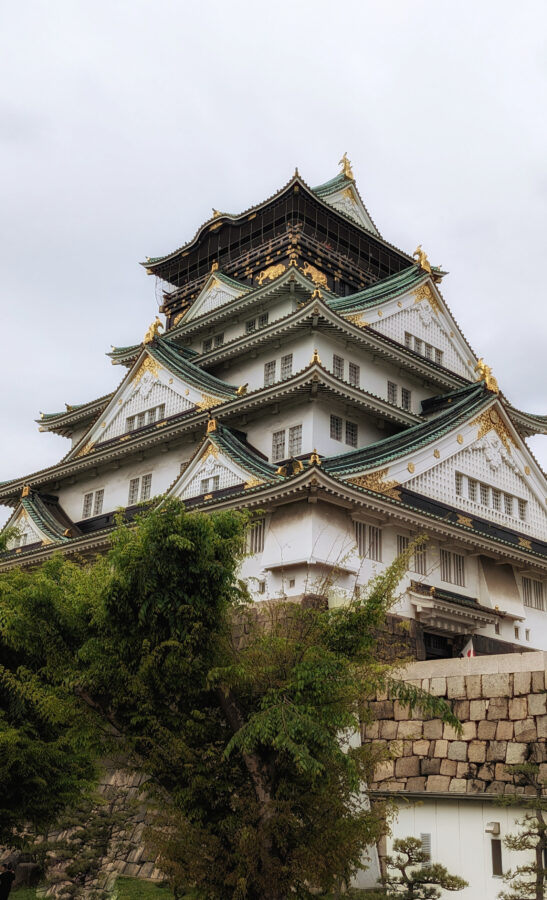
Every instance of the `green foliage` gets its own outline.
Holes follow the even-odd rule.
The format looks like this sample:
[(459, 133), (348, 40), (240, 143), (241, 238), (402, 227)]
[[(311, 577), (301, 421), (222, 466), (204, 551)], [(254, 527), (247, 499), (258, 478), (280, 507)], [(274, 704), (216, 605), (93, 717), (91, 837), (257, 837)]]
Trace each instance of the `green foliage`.
[(386, 858), (388, 873), (383, 879), (385, 891), (376, 893), (376, 899), (385, 898), (403, 900), (434, 900), (441, 897), (441, 890), (458, 891), (468, 886), (467, 882), (458, 876), (451, 875), (443, 865), (430, 862), (429, 855), (425, 852), (419, 839), (408, 837), (409, 838), (395, 840), (393, 844), (395, 855), (391, 855)]
[(504, 842), (509, 850), (528, 852), (529, 862), (518, 866), (504, 875), (504, 880), (509, 889), (498, 896), (503, 900), (544, 900), (547, 871), (544, 862), (547, 851), (547, 798), (546, 794), (547, 782), (540, 775), (540, 764), (533, 761), (534, 757), (543, 758), (541, 745), (535, 742), (528, 745), (528, 753), (529, 761), (521, 764), (506, 766), (508, 773), (512, 775), (515, 786), (521, 789), (520, 793), (504, 795), (501, 805), (506, 806), (524, 808), (524, 815), (516, 822), (518, 830), (515, 834), (506, 836)]
[[(121, 877), (117, 880), (114, 894), (115, 900), (173, 900), (173, 896), (172, 892), (166, 884), (159, 884), (143, 881), (137, 879)], [(186, 896), (190, 900), (191, 894), (184, 895), (180, 894), (181, 899)]]
[(186, 513), (179, 501), (170, 501), (140, 517), (136, 527), (118, 525), (108, 557), (79, 570), (59, 558), (37, 573), (8, 575), (19, 588), (5, 620), (13, 651), (24, 654), (27, 677), (44, 708), (72, 734), (71, 751), (117, 752), (148, 775), (147, 794), (157, 799), (157, 813), (147, 836), (179, 896), (188, 884), (202, 900), (299, 900), (348, 882), (362, 863), (363, 850), (384, 832), (386, 810), (380, 805), (367, 809), (362, 791), (381, 752), (352, 739), (371, 715), (367, 699), (384, 687), (403, 702), (458, 724), (447, 705), (395, 680), (392, 666), (377, 659), (377, 636), (414, 546), (370, 583), (365, 595), (337, 608), (281, 603), (250, 605), (237, 577), (249, 517), (243, 513)]

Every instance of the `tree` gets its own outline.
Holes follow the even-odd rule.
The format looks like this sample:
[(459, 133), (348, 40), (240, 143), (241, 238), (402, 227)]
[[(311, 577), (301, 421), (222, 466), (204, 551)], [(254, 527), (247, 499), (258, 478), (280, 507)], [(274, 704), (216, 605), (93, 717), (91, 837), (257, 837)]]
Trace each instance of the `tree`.
[(524, 808), (524, 814), (516, 823), (520, 830), (516, 833), (505, 837), (504, 842), (508, 849), (527, 852), (534, 857), (529, 863), (521, 865), (507, 872), (503, 877), (510, 889), (499, 894), (501, 900), (544, 900), (547, 875), (546, 859), (547, 855), (547, 798), (546, 794), (547, 782), (541, 775), (540, 763), (532, 761), (545, 752), (545, 741), (529, 744), (527, 750), (529, 761), (505, 767), (512, 776), (516, 787), (520, 789), (518, 794), (504, 796), (502, 803), (506, 806)]
[[(176, 889), (191, 884), (200, 898), (270, 900), (311, 897), (318, 890), (330, 890), (338, 878), (348, 881), (362, 863), (363, 852), (385, 829), (382, 807), (366, 808), (362, 790), (380, 753), (369, 745), (357, 746), (350, 739), (371, 716), (367, 701), (381, 685), (402, 701), (458, 725), (447, 704), (392, 678), (392, 667), (376, 659), (377, 636), (413, 547), (369, 585), (367, 594), (333, 610), (322, 604), (281, 603), (251, 606), (237, 575), (249, 519), (244, 513), (187, 513), (179, 501), (170, 501), (142, 516), (135, 527), (119, 526), (106, 559), (80, 570), (78, 578), (71, 563), (57, 559), (63, 591), (51, 620), (65, 627), (61, 653), (54, 642), (43, 646), (48, 677), (80, 702), (81, 726), (89, 736), (89, 720), (96, 722), (95, 745), (111, 752), (113, 745), (148, 775), (147, 792), (156, 799), (158, 812), (150, 836)], [(31, 587), (36, 575), (19, 573)]]
[(386, 888), (385, 893), (376, 896), (401, 900), (434, 900), (441, 897), (441, 890), (458, 891), (468, 886), (467, 882), (459, 876), (451, 875), (443, 865), (431, 862), (429, 855), (423, 848), (422, 843), (419, 839), (408, 837), (395, 840), (393, 846), (396, 856), (389, 855), (386, 859), (387, 874), (382, 880)]

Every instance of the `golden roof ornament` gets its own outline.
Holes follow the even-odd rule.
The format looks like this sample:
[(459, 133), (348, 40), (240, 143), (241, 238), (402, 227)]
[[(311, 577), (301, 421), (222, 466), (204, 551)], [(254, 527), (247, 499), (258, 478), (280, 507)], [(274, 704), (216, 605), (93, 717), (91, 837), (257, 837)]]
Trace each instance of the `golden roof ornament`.
[(243, 396), (247, 394), (248, 383), (246, 383), (240, 386), (239, 386), (236, 392), (236, 396)]
[(422, 249), (422, 245), (420, 243), (412, 255), (417, 261), (417, 263), (422, 269), (430, 274), (432, 274), (431, 266), (428, 260), (427, 255)]
[(218, 261), (214, 261), (211, 266), (211, 274), (219, 269), (219, 265)]
[(321, 360), (319, 356), (317, 348), (315, 348), (313, 354), (313, 355), (310, 361), (310, 365), (316, 363), (321, 364)]
[(499, 393), (499, 387), (496, 378), (492, 375), (492, 371), (491, 367), (485, 364), (482, 357), (480, 358), (475, 366), (474, 370), (478, 375), (477, 381), (482, 381), (485, 383), (487, 390), (497, 394)]
[(348, 158), (346, 151), (338, 164), (342, 166), (342, 174), (351, 181), (355, 181), (354, 177), (350, 162)]
[(216, 431), (217, 429), (217, 420), (214, 418), (210, 418), (207, 423), (207, 426), (206, 433), (209, 434)]
[(159, 330), (164, 328), (163, 324), (157, 315), (154, 321), (147, 330), (143, 339), (143, 344), (148, 344), (155, 340), (159, 335)]
[(220, 211), (212, 207), (213, 217), (215, 219), (223, 215), (224, 214)]
[(25, 484), (22, 489), (21, 495), (21, 499), (28, 496), (30, 492), (30, 486), (29, 484)]
[(309, 459), (309, 465), (315, 465), (320, 466), (321, 464), (321, 460), (319, 455), (317, 451), (315, 447)]

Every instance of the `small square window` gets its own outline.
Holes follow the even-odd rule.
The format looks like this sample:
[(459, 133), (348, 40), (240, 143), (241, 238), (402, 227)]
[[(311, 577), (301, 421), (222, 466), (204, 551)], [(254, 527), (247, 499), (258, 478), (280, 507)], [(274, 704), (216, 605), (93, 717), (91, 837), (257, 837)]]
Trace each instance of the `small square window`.
[(514, 633), (515, 639), (519, 640), (520, 638), (520, 628), (517, 626), (515, 626), (514, 629)]
[(352, 447), (356, 448), (358, 445), (358, 428), (357, 424), (346, 420), (346, 444)]
[(252, 320), (247, 320), (245, 324), (245, 330), (248, 335), (256, 330), (256, 319), (250, 319)]
[(208, 352), (211, 350), (212, 346), (212, 338), (208, 338), (203, 341), (202, 348), (204, 353)]
[(360, 367), (350, 361), (349, 366), (349, 383), (354, 387), (360, 387)]
[(342, 437), (343, 421), (340, 417), (334, 415), (330, 415), (330, 437), (335, 440), (342, 441)]
[(292, 375), (293, 363), (293, 353), (281, 356), (281, 379), (283, 380), (288, 379)]
[(337, 355), (333, 355), (333, 372), (334, 376), (340, 379), (344, 379), (344, 359)]
[(403, 387), (401, 390), (401, 405), (404, 410), (411, 411), (411, 391)]
[(387, 386), (387, 390), (388, 400), (392, 405), (397, 405), (398, 399), (398, 387), (395, 383), (388, 381)]
[(526, 641), (530, 641), (530, 629), (525, 629), (525, 637)]
[(285, 458), (285, 430), (279, 430), (281, 431), (274, 432), (272, 436), (272, 461), (277, 462)]
[(289, 588), (294, 588), (295, 586), (295, 579), (293, 578), (291, 579), (289, 579)]
[(259, 328), (265, 327), (268, 323), (269, 319), (269, 313), (267, 312), (260, 315), (259, 314), (258, 320), (258, 324)]
[(276, 377), (276, 362), (275, 360), (268, 362), (264, 365), (264, 386), (269, 386), (275, 383)]

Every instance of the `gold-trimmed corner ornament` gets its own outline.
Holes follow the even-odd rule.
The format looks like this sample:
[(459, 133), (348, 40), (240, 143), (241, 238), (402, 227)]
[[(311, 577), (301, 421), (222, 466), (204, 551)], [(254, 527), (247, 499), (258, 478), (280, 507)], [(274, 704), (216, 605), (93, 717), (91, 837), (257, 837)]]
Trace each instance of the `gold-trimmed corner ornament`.
[(135, 385), (139, 383), (146, 372), (149, 372), (156, 379), (161, 370), (161, 366), (152, 356), (147, 356), (132, 379), (132, 383)]
[(418, 304), (423, 301), (428, 302), (435, 315), (439, 315), (441, 308), (439, 303), (428, 284), (424, 284), (413, 290), (414, 298), (414, 303)]
[(29, 484), (25, 484), (22, 489), (21, 496), (21, 498), (27, 497), (30, 493), (30, 486)]
[(286, 266), (282, 263), (278, 263), (263, 270), (257, 277), (257, 283), (260, 287), (265, 281), (273, 281), (282, 275), (286, 271)]
[(79, 457), (84, 456), (90, 453), (93, 449), (95, 445), (93, 441), (89, 442), (78, 452), (77, 456)]
[(352, 314), (345, 316), (346, 320), (350, 322), (358, 327), (365, 327), (369, 325), (369, 322), (364, 319), (362, 312), (357, 314)]
[(457, 524), (472, 528), (473, 526), (472, 518), (465, 516), (461, 514), (457, 514)]
[(315, 284), (327, 288), (328, 285), (327, 276), (314, 266), (307, 262), (301, 269), (302, 273), (307, 277)]
[(236, 392), (236, 396), (241, 397), (241, 396), (245, 396), (247, 393), (248, 383), (242, 384), (244, 385), (239, 386)]
[(157, 315), (154, 321), (147, 330), (143, 339), (143, 344), (147, 344), (152, 342), (154, 340), (159, 336), (159, 331), (164, 328), (163, 324)]
[(427, 255), (423, 249), (420, 243), (412, 255), (417, 261), (417, 263), (423, 270), (427, 272), (431, 275), (432, 273), (431, 266), (428, 260)]
[(309, 465), (311, 466), (315, 465), (316, 466), (321, 466), (321, 459), (316, 449), (315, 447), (309, 459)]
[(470, 426), (477, 425), (479, 428), (477, 439), (478, 441), (491, 430), (495, 431), (507, 451), (511, 454), (511, 444), (516, 445), (513, 437), (507, 426), (503, 421), (496, 409), (491, 408), (483, 412), (476, 418), (470, 422)]
[(212, 273), (219, 270), (219, 265), (218, 261), (213, 261), (212, 263), (210, 272)]
[(523, 548), (525, 549), (532, 550), (532, 545), (530, 540), (520, 537), (519, 538), (518, 546)]
[(206, 450), (203, 455), (202, 460), (203, 462), (207, 460), (209, 456), (213, 456), (215, 459), (218, 458), (219, 452), (218, 448), (212, 444), (209, 444)]
[(491, 367), (485, 364), (482, 357), (480, 358), (474, 368), (474, 372), (478, 374), (477, 381), (482, 381), (485, 383), (487, 390), (497, 394), (500, 392), (496, 378), (492, 375), (492, 371)]
[(389, 467), (384, 469), (351, 478), (348, 481), (358, 486), (377, 493), (383, 494), (397, 500), (401, 499), (400, 491), (396, 489), (400, 487), (400, 482), (393, 480), (385, 480), (389, 472)]
[(202, 393), (200, 402), (196, 404), (196, 410), (202, 411), (213, 408), (225, 402), (221, 399), (217, 398)]
[(415, 464), (411, 462), (409, 462), (407, 466), (407, 469), (410, 474), (413, 474), (415, 471)]
[(210, 418), (207, 423), (206, 433), (209, 434), (215, 432), (217, 429), (217, 420), (214, 418)]
[(251, 489), (258, 486), (262, 484), (264, 484), (264, 480), (256, 477), (252, 477), (245, 483), (244, 488), (247, 489)]
[(338, 164), (342, 166), (342, 170), (341, 173), (348, 179), (352, 181), (355, 180), (350, 161), (347, 156), (347, 152), (344, 152), (343, 157), (340, 159)]

